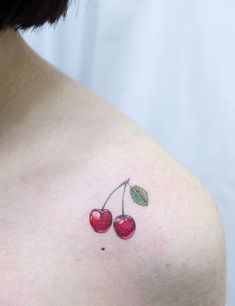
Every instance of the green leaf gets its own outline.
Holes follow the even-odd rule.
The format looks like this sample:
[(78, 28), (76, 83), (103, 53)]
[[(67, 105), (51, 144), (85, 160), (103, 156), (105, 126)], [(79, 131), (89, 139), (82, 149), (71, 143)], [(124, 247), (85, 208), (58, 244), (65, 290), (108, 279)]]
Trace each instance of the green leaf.
[(146, 191), (143, 188), (136, 185), (135, 186), (131, 186), (130, 191), (131, 196), (134, 202), (139, 205), (144, 206), (148, 206), (148, 195)]

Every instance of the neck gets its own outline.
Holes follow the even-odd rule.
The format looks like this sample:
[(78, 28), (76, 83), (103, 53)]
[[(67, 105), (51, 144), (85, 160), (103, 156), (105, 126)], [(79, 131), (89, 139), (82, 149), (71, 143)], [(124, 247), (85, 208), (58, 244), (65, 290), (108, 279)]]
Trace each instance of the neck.
[[(26, 90), (26, 88), (31, 88), (32, 78), (33, 80), (32, 67), (33, 57), (31, 49), (29, 48), (21, 37), (19, 33), (13, 30), (8, 30), (0, 32), (0, 124), (6, 118), (8, 114), (15, 105), (20, 103), (17, 101), (23, 101)], [(29, 76), (29, 75), (31, 75), (31, 81)], [(21, 108), (23, 105), (21, 102)]]
[(41, 112), (45, 113), (44, 117), (48, 116), (48, 121), (50, 116), (49, 107), (51, 112), (54, 111), (52, 101), (58, 101), (54, 98), (59, 88), (63, 88), (63, 78), (52, 66), (48, 64), (35, 53), (24, 41), (19, 33), (12, 30), (0, 32), (0, 142), (3, 129), (5, 132), (9, 129), (9, 125), (14, 126), (13, 123), (17, 121), (17, 126), (19, 126), (20, 122), (24, 122), (31, 117), (33, 112), (35, 116), (34, 123), (40, 125), (37, 114)]
[(10, 59), (13, 55), (17, 55), (19, 53), (19, 49), (22, 45), (23, 40), (21, 38), (20, 34), (16, 31), (9, 29), (10, 30), (1, 31), (0, 34), (0, 64), (2, 65), (5, 61)]
[[(55, 80), (56, 76), (55, 70), (35, 53), (25, 42), (19, 33), (13, 30), (8, 30), (0, 33), (0, 123), (2, 118), (2, 114), (17, 104), (22, 108), (28, 105), (24, 105), (24, 101), (31, 101), (31, 104), (36, 103), (40, 95), (47, 94), (51, 83)], [(51, 87), (55, 88), (54, 83)]]
[(30, 58), (30, 56), (27, 61), (27, 56), (29, 55), (28, 48), (21, 37), (19, 33), (13, 30), (8, 30), (6, 31), (0, 32), (0, 89), (1, 97), (5, 97), (7, 93), (13, 86), (17, 89), (17, 84), (20, 79), (22, 82), (22, 75), (26, 65)]

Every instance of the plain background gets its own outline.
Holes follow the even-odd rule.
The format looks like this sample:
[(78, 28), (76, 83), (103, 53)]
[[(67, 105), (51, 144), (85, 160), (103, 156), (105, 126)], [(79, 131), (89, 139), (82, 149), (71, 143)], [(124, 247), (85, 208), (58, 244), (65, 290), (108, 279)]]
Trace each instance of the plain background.
[(56, 29), (45, 27), (41, 30), (33, 33), (27, 32), (23, 36), (37, 52), (64, 72), (98, 93), (136, 121), (150, 133), (177, 159), (185, 165), (203, 182), (213, 195), (217, 203), (224, 223), (227, 243), (228, 281), (227, 306), (235, 306), (235, 180), (235, 0), (177, 0), (89, 0), (81, 0), (79, 4), (73, 4), (65, 21), (60, 21)]

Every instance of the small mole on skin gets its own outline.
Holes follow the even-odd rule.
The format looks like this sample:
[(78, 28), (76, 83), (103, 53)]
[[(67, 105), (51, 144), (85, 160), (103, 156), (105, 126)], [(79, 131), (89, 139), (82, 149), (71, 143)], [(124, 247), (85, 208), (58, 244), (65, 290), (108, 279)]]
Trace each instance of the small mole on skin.
[(170, 264), (168, 262), (165, 266), (168, 268), (169, 266), (170, 268)]
[(103, 251), (106, 249), (103, 247), (100, 249)]

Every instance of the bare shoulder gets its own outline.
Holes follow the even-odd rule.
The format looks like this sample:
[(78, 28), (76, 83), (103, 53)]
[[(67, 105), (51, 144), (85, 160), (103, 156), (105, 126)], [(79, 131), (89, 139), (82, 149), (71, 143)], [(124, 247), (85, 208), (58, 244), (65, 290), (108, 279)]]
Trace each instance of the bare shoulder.
[[(43, 168), (35, 173), (42, 173), (42, 169), (47, 169), (47, 173), (54, 176), (46, 178), (44, 172), (40, 181), (32, 180), (36, 190), (48, 190), (48, 186), (53, 185), (54, 195), (50, 206), (51, 215), (37, 214), (48, 224), (54, 224), (51, 241), (58, 243), (59, 254), (55, 255), (61, 263), (61, 269), (57, 268), (53, 272), (60, 280), (61, 270), (67, 275), (65, 281), (57, 282), (55, 291), (51, 290), (51, 299), (55, 300), (54, 291), (58, 292), (58, 301), (61, 300), (60, 292), (73, 293), (75, 302), (69, 305), (94, 305), (94, 297), (98, 305), (110, 305), (110, 301), (115, 301), (112, 306), (143, 306), (224, 306), (225, 258), (223, 230), (218, 212), (212, 198), (198, 180), (176, 161), (146, 132), (101, 97), (81, 85), (63, 79), (57, 94), (52, 97), (59, 113), (56, 117), (57, 123), (54, 133), (47, 133), (42, 138), (53, 144), (53, 148), (47, 146), (46, 154), (50, 153)], [(89, 220), (88, 216), (95, 209), (99, 218), (101, 211), (105, 208), (112, 213), (113, 221), (120, 216), (130, 216), (135, 223), (134, 233), (121, 232), (123, 227), (115, 227), (115, 222), (110, 227), (110, 214), (101, 226), (108, 226), (103, 233), (97, 233), (94, 229), (97, 225), (96, 220)], [(65, 270), (64, 259), (68, 258), (79, 258), (79, 265), (69, 264)], [(32, 198), (44, 197), (40, 202), (49, 203), (45, 191), (42, 195), (33, 194)], [(55, 165), (52, 172), (46, 165)], [(125, 222), (133, 227), (133, 223), (130, 219)], [(53, 267), (53, 262), (48, 262), (47, 267)], [(45, 230), (45, 238), (50, 234)]]
[[(115, 249), (118, 254), (125, 244), (129, 256), (133, 257), (132, 266), (128, 265), (128, 272), (131, 277), (135, 277), (136, 286), (143, 289), (141, 294), (146, 296), (147, 305), (223, 306), (225, 291), (225, 258), (223, 229), (218, 211), (210, 195), (198, 180), (187, 170), (160, 147), (155, 140), (133, 122), (112, 108), (104, 106), (105, 113), (110, 111), (113, 115), (102, 134), (98, 137), (98, 141), (101, 145), (100, 149), (95, 150), (96, 154), (88, 164), (87, 173), (92, 173), (92, 180), (96, 182), (98, 198), (103, 199), (113, 190), (128, 178), (129, 178), (125, 193), (125, 214), (130, 216), (135, 220), (136, 226), (135, 234), (129, 239), (123, 242), (113, 233), (107, 233), (107, 239), (114, 240)], [(122, 214), (122, 190), (113, 195), (115, 201), (110, 200), (106, 207), (112, 211), (114, 217)], [(122, 253), (118, 259), (122, 261)], [(151, 304), (149, 297), (155, 302)], [(107, 125), (104, 120), (101, 124)], [(132, 196), (136, 193), (136, 199)]]
[[(8, 136), (2, 146), (0, 202), (1, 210), (0, 237), (2, 248), (0, 274), (0, 305), (30, 305), (143, 306), (224, 306), (224, 283), (225, 275), (223, 230), (217, 209), (210, 195), (194, 177), (158, 145), (156, 141), (132, 121), (95, 93), (50, 69), (40, 84), (42, 95), (31, 95), (35, 100), (34, 107), (24, 112), (17, 108), (9, 109), (9, 117), (22, 116), (25, 120), (15, 120), (20, 124), (8, 134), (13, 141), (9, 143)], [(103, 224), (98, 223), (106, 208), (109, 212), (103, 220)], [(23, 105), (24, 97), (23, 92), (20, 101), (16, 105)]]

